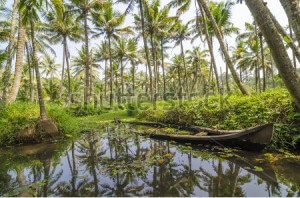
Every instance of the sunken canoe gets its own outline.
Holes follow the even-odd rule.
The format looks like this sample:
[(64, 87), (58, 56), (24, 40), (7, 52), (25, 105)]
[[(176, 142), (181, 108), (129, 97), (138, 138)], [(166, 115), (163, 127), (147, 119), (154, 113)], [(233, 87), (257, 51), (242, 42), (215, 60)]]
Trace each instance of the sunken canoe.
[(166, 127), (171, 127), (183, 129), (188, 130), (198, 134), (188, 135), (164, 134), (144, 132), (130, 129), (130, 131), (137, 134), (144, 135), (148, 136), (152, 138), (167, 140), (172, 140), (178, 142), (190, 143), (197, 144), (209, 144), (221, 146), (238, 147), (247, 150), (254, 150), (258, 151), (264, 149), (271, 142), (273, 134), (274, 128), (274, 124), (267, 124), (240, 130), (233, 130), (229, 131), (212, 129), (201, 127), (196, 126), (184, 127), (177, 126), (167, 125), (160, 123), (138, 122), (132, 122), (131, 124), (137, 125), (141, 125), (154, 126), (159, 128)]

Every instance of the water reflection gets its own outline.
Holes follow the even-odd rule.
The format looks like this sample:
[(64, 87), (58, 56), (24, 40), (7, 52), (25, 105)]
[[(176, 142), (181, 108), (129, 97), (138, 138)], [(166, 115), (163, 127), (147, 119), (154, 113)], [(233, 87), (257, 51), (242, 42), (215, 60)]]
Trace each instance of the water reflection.
[(0, 150), (0, 196), (132, 196), (255, 196), (299, 196), (300, 181), (297, 176), (300, 172), (299, 167), (299, 162), (293, 162), (285, 163), (285, 166), (271, 164), (264, 161), (258, 161), (247, 155), (246, 160), (235, 156), (225, 156), (210, 152), (203, 149), (173, 144), (167, 141), (158, 141), (149, 139), (132, 134), (125, 134), (126, 130), (122, 127), (109, 126), (101, 133), (88, 133), (74, 142), (66, 143), (45, 144)]

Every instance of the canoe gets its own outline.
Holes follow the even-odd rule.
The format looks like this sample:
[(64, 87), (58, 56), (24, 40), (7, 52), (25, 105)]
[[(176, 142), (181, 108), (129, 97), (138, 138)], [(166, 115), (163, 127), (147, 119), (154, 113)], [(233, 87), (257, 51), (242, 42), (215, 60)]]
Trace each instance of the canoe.
[(168, 125), (160, 123), (142, 122), (131, 122), (131, 124), (138, 125), (154, 126), (159, 127), (170, 127), (183, 129), (191, 131), (198, 134), (186, 135), (166, 134), (152, 133), (148, 133), (141, 131), (130, 129), (131, 132), (142, 135), (146, 135), (152, 138), (167, 140), (172, 140), (172, 141), (188, 143), (199, 144), (209, 144), (221, 146), (238, 147), (247, 150), (251, 150), (258, 151), (264, 149), (271, 142), (273, 134), (274, 129), (274, 125), (272, 123), (244, 129), (240, 130), (227, 130), (229, 131), (222, 130), (212, 129), (201, 127), (196, 126), (184, 127), (173, 125)]

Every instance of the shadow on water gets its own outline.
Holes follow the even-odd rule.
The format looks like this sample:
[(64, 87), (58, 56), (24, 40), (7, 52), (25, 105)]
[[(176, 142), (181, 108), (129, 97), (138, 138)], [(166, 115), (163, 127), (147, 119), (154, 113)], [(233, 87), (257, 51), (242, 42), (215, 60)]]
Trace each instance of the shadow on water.
[(212, 151), (211, 147), (200, 146), (182, 145), (166, 141), (159, 141), (126, 133), (126, 127), (114, 126), (109, 126), (100, 132), (88, 133), (73, 142), (63, 142), (42, 144), (31, 146), (23, 146), (0, 150), (0, 196), (300, 196), (300, 171), (299, 160), (278, 160), (272, 163), (264, 158), (261, 154), (237, 151), (233, 152), (224, 149), (220, 152)]

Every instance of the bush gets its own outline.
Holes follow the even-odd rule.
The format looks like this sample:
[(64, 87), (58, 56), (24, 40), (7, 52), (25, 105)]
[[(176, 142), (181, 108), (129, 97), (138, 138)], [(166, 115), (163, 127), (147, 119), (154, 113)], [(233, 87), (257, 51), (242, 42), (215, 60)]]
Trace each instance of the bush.
[(75, 106), (77, 107), (72, 107), (68, 108), (68, 112), (72, 114), (74, 116), (78, 117), (94, 115), (100, 115), (106, 112), (104, 109), (98, 108), (94, 108), (94, 106), (89, 106), (86, 108), (83, 107), (85, 106)]
[(181, 105), (176, 105), (170, 109), (165, 109), (166, 104), (162, 103), (158, 105), (157, 111), (151, 108), (139, 114), (140, 117), (151, 121), (155, 121), (173, 124), (186, 125), (196, 125), (206, 127), (222, 129), (239, 129), (269, 123), (276, 123), (275, 128), (275, 134), (270, 148), (281, 149), (286, 149), (294, 147), (299, 139), (299, 133), (297, 136), (297, 127), (294, 123), (300, 123), (298, 118), (299, 114), (294, 111), (292, 99), (286, 89), (275, 89), (259, 94), (253, 94), (252, 96), (248, 97), (240, 95), (233, 95), (224, 100), (223, 106), (220, 105), (220, 96), (214, 96), (210, 97), (206, 105), (205, 98), (201, 98), (190, 101), (183, 101)]
[(76, 119), (69, 114), (65, 109), (57, 105), (51, 105), (47, 106), (47, 111), (48, 115), (51, 119), (57, 123), (60, 132), (61, 132), (64, 134), (76, 133), (79, 132), (79, 125)]
[[(13, 143), (15, 134), (30, 125), (35, 123), (39, 116), (39, 106), (35, 104), (31, 103), (21, 102), (16, 102), (5, 107), (3, 106), (0, 107), (0, 145), (9, 145)], [(63, 108), (53, 104), (47, 104), (47, 113), (50, 118), (55, 121), (58, 126), (59, 130), (65, 135), (78, 132), (79, 128), (75, 118), (73, 117)]]

